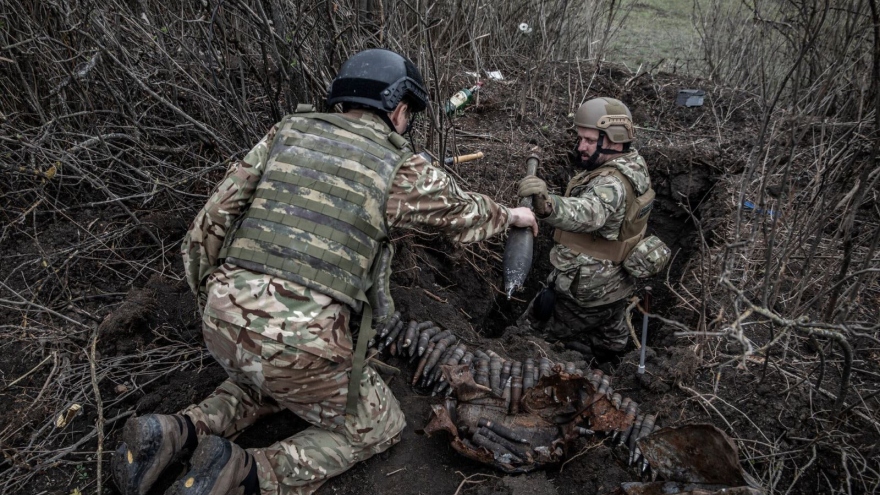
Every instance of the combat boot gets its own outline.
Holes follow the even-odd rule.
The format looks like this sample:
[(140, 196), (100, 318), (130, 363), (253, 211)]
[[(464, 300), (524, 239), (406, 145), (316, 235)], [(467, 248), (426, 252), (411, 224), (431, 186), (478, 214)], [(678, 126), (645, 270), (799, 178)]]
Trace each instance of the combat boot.
[(185, 415), (150, 415), (132, 418), (127, 421), (123, 430), (123, 442), (116, 451), (111, 463), (113, 475), (117, 486), (123, 495), (145, 495), (161, 474), (182, 451), (187, 450), (192, 451), (198, 443), (195, 428), (191, 420)]
[(207, 436), (200, 442), (192, 457), (190, 471), (169, 488), (164, 495), (258, 495), (260, 491), (255, 460), (251, 454), (229, 440), (216, 436)]

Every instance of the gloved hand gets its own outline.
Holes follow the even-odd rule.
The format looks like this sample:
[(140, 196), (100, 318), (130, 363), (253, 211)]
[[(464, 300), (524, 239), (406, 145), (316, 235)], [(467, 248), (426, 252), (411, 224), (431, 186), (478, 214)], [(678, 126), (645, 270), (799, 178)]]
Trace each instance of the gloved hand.
[(552, 212), (552, 203), (550, 200), (548, 189), (545, 181), (535, 176), (531, 175), (520, 181), (517, 194), (521, 197), (532, 197), (533, 201), (533, 207), (536, 214), (540, 217), (548, 217)]

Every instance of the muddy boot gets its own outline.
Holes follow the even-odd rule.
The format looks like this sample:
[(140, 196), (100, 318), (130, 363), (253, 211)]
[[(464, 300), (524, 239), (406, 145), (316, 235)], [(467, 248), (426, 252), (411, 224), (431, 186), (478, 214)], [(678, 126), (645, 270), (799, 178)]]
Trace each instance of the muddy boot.
[(177, 455), (185, 449), (192, 451), (198, 443), (195, 428), (191, 420), (185, 415), (161, 415), (151, 414), (129, 419), (124, 426), (123, 435), (123, 442), (116, 451), (111, 463), (113, 476), (117, 486), (123, 495), (144, 495)]
[(200, 442), (192, 458), (190, 471), (182, 478), (178, 480), (166, 491), (165, 495), (258, 495), (260, 491), (257, 474), (256, 463), (252, 455), (237, 445), (226, 439), (216, 436), (207, 436)]

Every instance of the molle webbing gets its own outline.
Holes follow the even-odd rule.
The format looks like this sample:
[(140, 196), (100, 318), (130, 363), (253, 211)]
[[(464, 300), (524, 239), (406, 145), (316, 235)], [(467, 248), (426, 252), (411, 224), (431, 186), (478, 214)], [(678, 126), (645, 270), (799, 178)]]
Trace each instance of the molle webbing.
[(646, 231), (648, 215), (651, 209), (655, 194), (651, 187), (643, 195), (637, 196), (631, 181), (628, 177), (612, 166), (604, 166), (581, 178), (575, 177), (569, 185), (565, 196), (569, 196), (574, 188), (588, 183), (596, 177), (608, 175), (613, 175), (621, 181), (625, 190), (625, 216), (619, 232), (619, 240), (609, 240), (592, 233), (578, 233), (563, 231), (557, 228), (554, 234), (554, 241), (565, 246), (577, 254), (585, 254), (597, 259), (609, 260), (613, 262), (622, 262), (643, 237)]
[(295, 282), (327, 295), (358, 310), (362, 309), (360, 331), (353, 356), (345, 413), (356, 415), (367, 344), (373, 333), (372, 310), (367, 294), (374, 282), (372, 270), (378, 255), (388, 241), (385, 211), (392, 180), (398, 169), (411, 155), (405, 140), (395, 133), (383, 134), (372, 128), (357, 125), (341, 116), (309, 113), (291, 116), (283, 121), (273, 142), (266, 167), (249, 206), (240, 220), (230, 233), (220, 256), (235, 265)]
[(384, 210), (390, 184), (397, 169), (410, 153), (391, 142), (391, 138), (369, 127), (359, 126), (341, 116), (309, 113), (295, 115), (283, 121), (274, 141), (266, 168), (252, 200), (224, 255), (229, 262), (258, 272), (269, 273), (296, 282), (333, 297), (359, 310), (362, 296), (371, 286), (370, 269), (382, 243), (387, 241)]
[[(357, 301), (362, 289), (339, 278), (329, 273), (300, 262), (282, 257), (236, 247), (230, 247), (227, 252), (228, 260), (235, 265), (255, 271), (281, 277), (289, 280), (300, 279), (307, 279), (314, 282), (306, 286), (315, 285), (322, 286), (322, 292), (331, 292), (343, 294), (347, 298)], [(274, 268), (280, 264), (281, 268)]]
[[(379, 239), (383, 234), (382, 230), (364, 219), (353, 212), (338, 208), (332, 205), (309, 199), (302, 196), (283, 191), (263, 189), (258, 189), (255, 193), (254, 198), (268, 200), (298, 207), (305, 210), (314, 212), (345, 223), (357, 229), (373, 239)], [(306, 186), (307, 189), (319, 191), (318, 187)]]

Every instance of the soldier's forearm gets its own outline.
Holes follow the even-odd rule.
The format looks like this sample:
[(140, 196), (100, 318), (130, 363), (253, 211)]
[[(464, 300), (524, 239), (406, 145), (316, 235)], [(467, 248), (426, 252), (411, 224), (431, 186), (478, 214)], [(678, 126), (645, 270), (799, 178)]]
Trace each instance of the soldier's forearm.
[(592, 232), (602, 227), (607, 219), (607, 212), (603, 206), (587, 199), (574, 197), (564, 197), (556, 195), (550, 196), (552, 206), (551, 213), (547, 216), (540, 219), (550, 226), (570, 232)]

